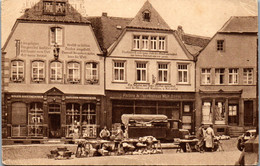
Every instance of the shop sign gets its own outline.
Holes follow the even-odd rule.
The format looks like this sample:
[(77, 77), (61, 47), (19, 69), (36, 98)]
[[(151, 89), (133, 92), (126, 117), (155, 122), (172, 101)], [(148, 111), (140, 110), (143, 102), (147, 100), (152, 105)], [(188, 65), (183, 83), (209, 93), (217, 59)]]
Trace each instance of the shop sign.
[(175, 94), (141, 94), (127, 93), (123, 93), (122, 96), (124, 98), (131, 98), (140, 99), (138, 98), (143, 99), (191, 99), (195, 97), (192, 95)]
[(43, 98), (43, 96), (41, 95), (11, 95), (11, 98)]
[(126, 89), (142, 89), (157, 90), (178, 90), (178, 88), (174, 85), (168, 85), (152, 84), (135, 84), (137, 83), (131, 84), (129, 83), (126, 87)]
[(161, 52), (157, 52), (141, 51), (122, 51), (122, 53), (128, 54), (132, 57), (147, 58), (166, 58), (166, 59), (170, 58), (169, 55), (171, 56), (174, 55), (178, 55), (175, 53), (171, 53)]
[(64, 98), (69, 99), (78, 99), (91, 100), (96, 100), (96, 97), (84, 96), (67, 96)]

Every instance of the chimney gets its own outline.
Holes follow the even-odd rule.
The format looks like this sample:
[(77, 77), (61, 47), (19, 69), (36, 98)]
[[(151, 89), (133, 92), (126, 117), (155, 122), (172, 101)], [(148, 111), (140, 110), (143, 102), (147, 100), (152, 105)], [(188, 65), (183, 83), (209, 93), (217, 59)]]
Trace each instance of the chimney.
[(183, 39), (184, 32), (182, 26), (179, 25), (177, 29), (177, 32), (179, 36), (181, 39), (182, 41)]
[(102, 12), (102, 16), (107, 17), (107, 13), (106, 12)]

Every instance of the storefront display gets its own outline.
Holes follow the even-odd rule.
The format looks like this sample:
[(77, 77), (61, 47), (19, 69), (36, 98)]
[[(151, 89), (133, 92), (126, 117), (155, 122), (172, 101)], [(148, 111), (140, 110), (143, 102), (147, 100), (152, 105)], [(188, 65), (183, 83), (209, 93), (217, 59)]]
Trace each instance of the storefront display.
[(30, 107), (28, 115), (28, 136), (33, 136), (37, 137), (38, 136), (43, 136), (43, 104), (41, 103), (37, 103), (35, 102), (30, 104)]

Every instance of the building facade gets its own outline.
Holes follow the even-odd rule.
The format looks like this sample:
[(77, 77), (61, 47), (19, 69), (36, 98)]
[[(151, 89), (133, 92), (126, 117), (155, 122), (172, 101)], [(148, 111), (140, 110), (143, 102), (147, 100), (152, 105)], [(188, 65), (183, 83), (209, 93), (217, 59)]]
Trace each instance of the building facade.
[(257, 83), (258, 79), (257, 60), (257, 44), (258, 46), (257, 40), (258, 34), (257, 17), (232, 17), (227, 22), (214, 36), (206, 47), (201, 52), (197, 58), (196, 65), (196, 118), (197, 127), (200, 123), (207, 124), (213, 124), (216, 133), (221, 134), (228, 134), (232, 136), (237, 136), (242, 133), (245, 129), (255, 127), (258, 123), (258, 104)]
[(106, 122), (109, 128), (121, 122), (121, 114), (164, 114), (170, 119), (180, 120), (183, 128), (194, 131), (194, 127), (195, 87), (195, 63), (192, 55), (187, 50), (176, 31), (172, 30), (147, 0), (144, 5), (133, 19), (125, 27), (114, 42), (109, 46), (105, 60), (105, 73), (106, 105)]
[(80, 137), (96, 137), (100, 125), (103, 121), (101, 114), (104, 106), (103, 100), (104, 96), (104, 59), (98, 43), (89, 21), (83, 17), (66, 1), (49, 1), (42, 0), (33, 7), (25, 11), (24, 15), (18, 18), (6, 43), (2, 49), (2, 100), (2, 112), (3, 118), (2, 133), (3, 137), (10, 141), (14, 138), (28, 139), (55, 138), (72, 138), (74, 132)]

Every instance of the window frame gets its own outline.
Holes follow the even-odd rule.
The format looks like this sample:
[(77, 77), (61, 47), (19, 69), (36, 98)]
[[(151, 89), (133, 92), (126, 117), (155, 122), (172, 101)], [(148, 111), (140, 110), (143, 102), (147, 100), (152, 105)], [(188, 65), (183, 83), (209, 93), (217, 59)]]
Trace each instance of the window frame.
[[(165, 51), (166, 49), (166, 36), (158, 36), (158, 50), (161, 51)], [(162, 45), (163, 49), (160, 48)], [(163, 38), (163, 40), (159, 39), (162, 38)]]
[[(98, 66), (100, 65), (99, 62), (93, 61), (88, 61), (90, 62), (85, 62), (85, 67), (84, 69), (85, 73), (85, 77), (84, 75), (85, 79), (85, 83), (88, 84), (98, 84), (100, 80), (99, 71), (100, 67)], [(87, 72), (88, 74), (87, 69), (88, 71), (87, 67), (87, 64), (91, 64), (91, 68), (89, 69), (91, 74), (91, 78), (89, 80), (87, 77)], [(93, 79), (93, 70), (94, 72), (93, 68), (94, 70), (93, 66), (94, 62), (96, 65), (96, 70), (95, 68), (96, 72), (96, 79)]]
[[(70, 84), (80, 84), (81, 82), (81, 63), (77, 61), (68, 61), (67, 64), (67, 82)], [(72, 70), (72, 81), (70, 77), (70, 72), (68, 71)], [(78, 69), (77, 67), (76, 69), (74, 64), (78, 64)], [(74, 73), (76, 71), (78, 71), (78, 74), (77, 74)], [(72, 64), (73, 66), (71, 67), (68, 65)], [(78, 75), (78, 79), (77, 76), (77, 75)]]
[[(159, 50), (158, 49), (158, 43), (157, 39), (158, 41), (158, 36), (155, 36), (151, 35), (150, 38), (150, 50), (153, 51)], [(154, 47), (155, 45), (155, 49)], [(156, 39), (153, 39), (154, 38)]]
[[(50, 83), (63, 83), (64, 79), (63, 73), (64, 73), (63, 69), (64, 71), (63, 66), (63, 62), (56, 60), (52, 60), (54, 61), (50, 61), (49, 66), (49, 71), (50, 69), (49, 73), (50, 71), (49, 76)], [(51, 64), (55, 62), (58, 63), (62, 64), (61, 65), (61, 78), (59, 82), (57, 79), (53, 80), (51, 78), (52, 75), (51, 70), (52, 69)]]
[[(243, 84), (246, 85), (253, 85), (254, 79), (254, 69), (252, 68), (243, 68)], [(249, 83), (249, 74), (251, 73), (251, 79), (251, 83)], [(250, 71), (252, 72), (249, 71), (247, 70), (252, 70)], [(244, 78), (246, 77), (246, 79)], [(246, 76), (245, 75), (246, 73)]]
[[(148, 80), (148, 63), (145, 61), (136, 61), (135, 64), (136, 77), (135, 80), (137, 83), (146, 83)], [(143, 78), (142, 74), (143, 75), (142, 71), (145, 71), (145, 80), (141, 79)], [(138, 69), (138, 64), (144, 65), (143, 64), (145, 65), (145, 68), (144, 68), (139, 67)], [(142, 80), (138, 80), (138, 70), (140, 70), (140, 79)]]
[[(139, 35), (133, 35), (133, 49), (136, 50), (140, 50), (141, 48), (141, 37), (143, 36)], [(137, 37), (139, 38), (136, 38)]]
[[(141, 41), (142, 45), (140, 46), (142, 46), (142, 50), (149, 50), (149, 37), (150, 39), (149, 35), (142, 35), (141, 37)], [(144, 39), (144, 37), (147, 37), (147, 39)], [(144, 48), (144, 45), (146, 45), (146, 48)], [(145, 43), (147, 44), (144, 44)]]
[[(126, 61), (124, 60), (113, 60), (113, 70), (112, 74), (113, 72), (112, 79), (113, 77), (113, 82), (120, 82), (118, 83), (122, 82), (120, 83), (125, 82), (126, 82), (127, 78), (126, 80)], [(120, 78), (120, 70), (124, 69), (123, 70), (123, 78), (124, 76), (123, 80), (119, 79), (117, 79), (116, 81), (115, 72), (116, 74), (115, 70), (118, 69), (119, 78)], [(115, 67), (115, 63), (123, 63), (124, 65), (124, 67)]]
[[(157, 77), (158, 79), (157, 78), (157, 83), (162, 84), (166, 84), (170, 83), (170, 63), (168, 62), (157, 62)], [(163, 81), (164, 75), (164, 73), (163, 75), (164, 71), (167, 71), (167, 81)], [(167, 65), (167, 69), (161, 69), (160, 70), (159, 65)], [(160, 78), (160, 71), (162, 71), (162, 81), (159, 80)]]
[[(237, 68), (229, 68), (228, 71), (228, 84), (231, 85), (235, 85), (239, 84), (239, 69)], [(235, 78), (234, 80), (235, 76), (237, 76), (236, 80), (238, 81), (236, 82), (234, 82)], [(232, 78), (232, 82), (230, 82), (230, 75)], [(230, 71), (231, 69), (232, 71), (232, 73), (230, 73)], [(237, 72), (233, 72), (233, 71), (237, 70)]]
[[(223, 39), (218, 39), (216, 43), (216, 50), (219, 51), (225, 51), (225, 40)], [(219, 42), (220, 42), (220, 43), (219, 44)]]
[[(65, 15), (67, 10), (67, 6), (66, 2), (60, 2), (48, 0), (44, 0), (43, 3), (43, 14), (46, 15), (59, 15), (63, 16)], [(57, 4), (64, 4), (64, 12), (57, 12), (58, 8), (57, 10)], [(46, 11), (46, 3), (50, 3), (50, 7), (51, 11)]]
[[(190, 79), (189, 76), (189, 71), (190, 73), (189, 66), (191, 64), (183, 63), (178, 63), (177, 66), (177, 74), (178, 78), (177, 76), (178, 84), (189, 84)], [(186, 73), (187, 79), (186, 77), (187, 81), (186, 82), (182, 81), (181, 83), (179, 79), (180, 78), (179, 75), (180, 77), (179, 73), (182, 72), (182, 78), (184, 81), (184, 74), (183, 74), (186, 70), (187, 75)], [(179, 69), (179, 66), (184, 66), (184, 65), (188, 68), (184, 69)]]
[[(20, 59), (13, 59), (15, 60), (11, 60), (10, 65), (10, 81), (14, 83), (23, 83), (25, 80), (25, 75), (26, 77), (25, 70), (26, 72), (25, 68), (26, 64), (25, 66), (25, 61)], [(14, 75), (13, 72), (13, 63), (16, 62), (18, 63), (16, 64), (20, 64), (17, 62), (22, 62), (23, 66), (22, 65), (23, 71), (22, 69), (22, 74), (19, 74), (19, 67), (20, 68), (22, 67), (18, 65), (16, 68), (16, 74), (15, 74), (18, 78), (14, 79), (13, 76)], [(19, 79), (19, 75), (22, 75), (22, 78), (20, 78)]]
[[(215, 68), (215, 84), (218, 85), (224, 85), (225, 83), (225, 73), (226, 69), (224, 68)], [(220, 79), (221, 81), (220, 76), (223, 76), (223, 83), (220, 83)], [(223, 73), (220, 71), (223, 70)], [(218, 79), (218, 83), (217, 81)], [(220, 72), (217, 72), (218, 71)]]
[[(31, 82), (36, 83), (44, 83), (46, 79), (46, 65), (44, 60), (32, 60), (31, 63)], [(34, 62), (38, 62), (39, 65), (39, 62), (43, 63), (43, 68), (42, 66), (43, 72), (43, 76), (42, 80), (39, 80), (39, 77), (38, 80), (34, 81), (34, 79), (33, 75), (34, 75), (33, 71), (34, 67), (33, 69), (33, 63), (36, 63)], [(36, 71), (39, 72), (39, 69)], [(36, 74), (39, 76), (39, 73)], [(39, 67), (38, 65), (37, 67)]]
[[(211, 68), (201, 68), (201, 85), (211, 85)], [(210, 72), (203, 73), (203, 70), (207, 71), (208, 69), (209, 71)], [(209, 78), (209, 82), (207, 82), (207, 78)], [(203, 81), (204, 78), (204, 83)]]
[[(65, 34), (64, 36), (65, 32), (64, 34), (64, 27), (62, 26), (50, 26), (49, 29), (49, 44), (50, 46), (54, 46), (56, 42), (58, 46), (63, 46), (64, 44), (65, 39), (64, 38)], [(58, 38), (57, 40), (58, 37), (57, 36), (57, 29), (61, 29), (60, 36), (61, 34), (61, 42), (59, 43), (57, 42)], [(52, 29), (55, 29), (54, 36), (55, 40), (54, 38), (54, 41), (52, 41), (53, 36)]]

